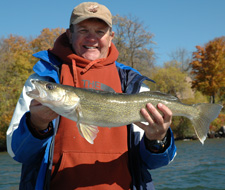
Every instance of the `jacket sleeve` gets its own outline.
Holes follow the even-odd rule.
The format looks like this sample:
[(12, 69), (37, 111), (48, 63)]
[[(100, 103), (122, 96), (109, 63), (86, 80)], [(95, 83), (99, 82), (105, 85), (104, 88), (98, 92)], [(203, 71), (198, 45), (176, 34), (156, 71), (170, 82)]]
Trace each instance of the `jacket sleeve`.
[(167, 165), (171, 162), (172, 162), (174, 158), (176, 155), (176, 146), (175, 146), (173, 134), (171, 129), (169, 129), (170, 135), (168, 136), (172, 137), (170, 139), (170, 143), (168, 148), (162, 153), (153, 153), (146, 149), (144, 141), (144, 137), (142, 137), (142, 139), (140, 143), (140, 153), (142, 160), (143, 161), (145, 166), (149, 169), (154, 169)]
[[(170, 133), (169, 137), (170, 136), (171, 137), (169, 141), (170, 143), (167, 149), (162, 153), (153, 153), (148, 150), (147, 149), (144, 142), (144, 131), (138, 127), (136, 126), (134, 126), (134, 131), (137, 130), (140, 132), (142, 138), (140, 142), (140, 152), (141, 158), (145, 166), (149, 169), (155, 169), (164, 166), (168, 164), (173, 160), (176, 155), (176, 147), (174, 141), (173, 133), (170, 127), (169, 131)], [(151, 90), (146, 86), (143, 83), (140, 89), (140, 92), (147, 91)]]
[(51, 139), (51, 137), (41, 140), (33, 136), (28, 128), (26, 121), (26, 117), (28, 112), (29, 112), (29, 107), (31, 100), (31, 98), (26, 95), (26, 92), (32, 90), (33, 88), (32, 84), (31, 84), (30, 80), (36, 78), (34, 79), (41, 78), (36, 74), (34, 74), (29, 77), (24, 86), (21, 94), (17, 103), (12, 119), (7, 131), (7, 150), (10, 156), (14, 158), (15, 160), (20, 162), (23, 163), (31, 163), (37, 159), (36, 155), (41, 155), (42, 150), (43, 152), (46, 145)]

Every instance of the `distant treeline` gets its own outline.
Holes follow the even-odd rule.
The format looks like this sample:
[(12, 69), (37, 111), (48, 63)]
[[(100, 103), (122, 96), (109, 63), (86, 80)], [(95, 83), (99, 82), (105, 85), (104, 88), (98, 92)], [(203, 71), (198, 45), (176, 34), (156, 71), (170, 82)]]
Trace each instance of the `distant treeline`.
[[(121, 17), (117, 14), (114, 18), (114, 24), (113, 28), (115, 35), (113, 42), (116, 46), (120, 54), (118, 61), (125, 64), (133, 67), (138, 70), (143, 74), (156, 81), (156, 84), (149, 82), (146, 84), (153, 90), (157, 90), (178, 96), (184, 103), (211, 102), (219, 102), (224, 105), (225, 95), (225, 79), (224, 75), (225, 69), (225, 36), (217, 38), (207, 43), (204, 47), (196, 46), (196, 50), (191, 58), (185, 49), (179, 49), (175, 52), (171, 52), (171, 61), (167, 62), (161, 67), (157, 67), (155, 62), (154, 43), (152, 39), (154, 35), (146, 29), (142, 23), (136, 17)], [(66, 30), (59, 28), (54, 29), (44, 28), (38, 37), (28, 39), (24, 37), (15, 35), (11, 35), (6, 38), (0, 38), (0, 151), (6, 150), (6, 132), (12, 117), (13, 112), (21, 92), (23, 86), (26, 80), (32, 72), (32, 68), (38, 60), (31, 55), (42, 50), (46, 50), (52, 47), (56, 38)], [(190, 121), (182, 117), (175, 117), (173, 121), (172, 127), (175, 137), (182, 138), (193, 136), (194, 132), (192, 127)], [(225, 125), (225, 114), (221, 113), (218, 119), (215, 120), (210, 127), (210, 130), (217, 131), (221, 126)]]

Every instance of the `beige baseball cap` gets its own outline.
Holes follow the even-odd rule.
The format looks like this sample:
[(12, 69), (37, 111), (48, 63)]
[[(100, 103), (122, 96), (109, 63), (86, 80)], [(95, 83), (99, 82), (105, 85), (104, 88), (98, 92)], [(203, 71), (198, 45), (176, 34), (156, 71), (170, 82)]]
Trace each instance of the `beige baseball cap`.
[(107, 7), (96, 2), (84, 2), (75, 7), (72, 12), (70, 20), (70, 25), (73, 24), (77, 24), (87, 19), (92, 18), (97, 18), (102, 20), (108, 24), (108, 26), (112, 27), (112, 17), (111, 13)]

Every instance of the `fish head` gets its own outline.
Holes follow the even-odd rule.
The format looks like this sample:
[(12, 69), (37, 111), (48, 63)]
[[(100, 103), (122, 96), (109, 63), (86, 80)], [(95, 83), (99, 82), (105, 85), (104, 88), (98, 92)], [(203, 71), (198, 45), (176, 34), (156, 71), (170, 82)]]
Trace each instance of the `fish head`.
[(27, 95), (32, 98), (35, 99), (44, 105), (45, 105), (54, 110), (57, 108), (67, 110), (73, 109), (76, 105), (78, 105), (80, 99), (79, 98), (74, 92), (69, 90), (65, 87), (62, 85), (50, 82), (39, 80), (31, 80), (31, 82), (35, 87), (35, 89), (31, 91), (27, 92)]

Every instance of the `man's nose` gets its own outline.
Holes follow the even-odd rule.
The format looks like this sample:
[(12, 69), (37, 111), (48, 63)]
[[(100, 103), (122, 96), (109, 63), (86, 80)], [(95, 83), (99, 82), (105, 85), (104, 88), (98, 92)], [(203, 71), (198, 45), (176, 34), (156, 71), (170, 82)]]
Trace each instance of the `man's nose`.
[(95, 33), (91, 32), (89, 32), (86, 37), (87, 40), (94, 41), (97, 39), (97, 35)]

